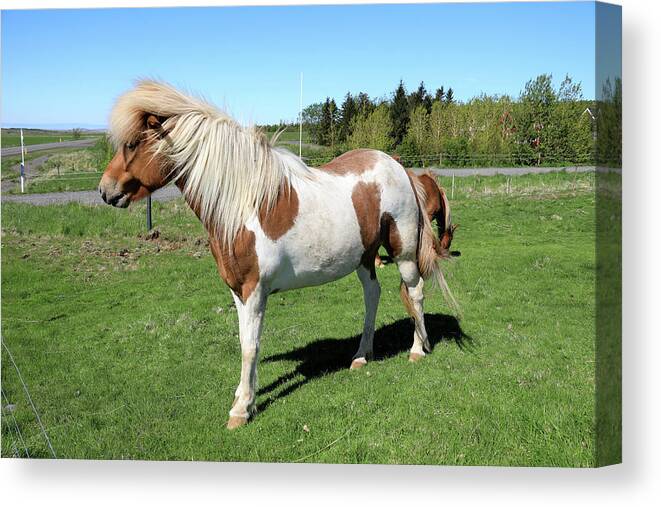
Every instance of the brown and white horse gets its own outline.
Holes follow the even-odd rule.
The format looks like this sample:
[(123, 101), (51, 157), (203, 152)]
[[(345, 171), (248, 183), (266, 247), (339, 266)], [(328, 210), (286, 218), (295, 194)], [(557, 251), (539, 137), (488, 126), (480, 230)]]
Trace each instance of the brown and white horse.
[(260, 131), (244, 128), (207, 102), (185, 94), (164, 83), (143, 80), (117, 100), (110, 117), (110, 134), (118, 151), (104, 173), (98, 188), (105, 203), (122, 208), (173, 181), (209, 232), (211, 249), (221, 276), (230, 289), (238, 312), (242, 358), (241, 374), (227, 426), (231, 429), (245, 424), (255, 410), (258, 350), (267, 297), (274, 292), (327, 283), (356, 271), (363, 288), (366, 313), (360, 344), (350, 368), (362, 367), (372, 355), (375, 320), (380, 293), (373, 262), (379, 246), (384, 245), (401, 274), (400, 295), (415, 324), (410, 360), (416, 361), (430, 351), (423, 315), (423, 278), (435, 278), (453, 303), (437, 261), (440, 246), (425, 212), (426, 194), (421, 184), (415, 184), (401, 165), (382, 152), (362, 149), (345, 153), (322, 168), (310, 168), (289, 151), (274, 148)]
[[(441, 248), (437, 253), (442, 257), (447, 257), (453, 239), (454, 233), (458, 225), (452, 223), (450, 205), (444, 188), (440, 186), (436, 178), (430, 172), (425, 172), (417, 174), (410, 170), (406, 170), (410, 178), (424, 189), (426, 197), (425, 204), (425, 211), (430, 221), (436, 222), (438, 233), (440, 240), (439, 244)], [(382, 260), (377, 252), (375, 259), (375, 265), (378, 267), (385, 267)]]

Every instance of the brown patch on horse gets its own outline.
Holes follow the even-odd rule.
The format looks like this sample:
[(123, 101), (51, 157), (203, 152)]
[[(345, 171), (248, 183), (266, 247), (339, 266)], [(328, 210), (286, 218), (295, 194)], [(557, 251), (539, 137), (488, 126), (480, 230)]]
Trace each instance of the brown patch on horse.
[(428, 173), (416, 174), (407, 169), (407, 173), (412, 182), (416, 180), (421, 184), (425, 192), (425, 211), (430, 221), (436, 221), (439, 242), (433, 246), (438, 255), (442, 257), (447, 257), (449, 248), (453, 239), (454, 230), (456, 229), (457, 225), (450, 225), (450, 211), (449, 202), (446, 194), (433, 175)]
[(450, 246), (453, 239), (454, 232), (458, 226), (458, 224), (452, 224), (449, 229), (445, 231), (441, 237), (440, 241), (441, 249), (448, 250)]
[(255, 234), (242, 226), (232, 244), (228, 245), (214, 235), (210, 235), (210, 247), (217, 264), (218, 271), (225, 282), (243, 302), (247, 301), (259, 281), (259, 267), (257, 255), (255, 249)]
[(371, 278), (375, 278), (374, 259), (380, 245), (380, 188), (378, 184), (373, 182), (370, 183), (360, 182), (354, 186), (352, 193), (352, 201), (359, 226), (363, 246), (365, 250), (361, 258), (361, 264), (365, 267), (370, 270)]
[(340, 155), (320, 168), (338, 175), (343, 175), (351, 173), (356, 174), (361, 174), (373, 168), (378, 161), (378, 151), (367, 149), (355, 149)]
[[(434, 219), (439, 212), (443, 210), (442, 198), (440, 189), (434, 177), (427, 173), (425, 173), (418, 175), (414, 175), (421, 183), (425, 191), (426, 195), (425, 210), (430, 219)], [(443, 213), (443, 221), (442, 228), (445, 229), (445, 219)]]
[(384, 212), (381, 217), (380, 222), (380, 231), (381, 239), (388, 253), (393, 259), (399, 256), (402, 250), (402, 243), (400, 234), (395, 221), (391, 214), (387, 212)]
[(267, 237), (274, 241), (282, 236), (293, 227), (299, 208), (299, 200), (296, 192), (294, 188), (288, 185), (284, 185), (280, 190), (276, 201), (269, 211), (264, 203), (260, 208), (259, 215), (260, 224)]

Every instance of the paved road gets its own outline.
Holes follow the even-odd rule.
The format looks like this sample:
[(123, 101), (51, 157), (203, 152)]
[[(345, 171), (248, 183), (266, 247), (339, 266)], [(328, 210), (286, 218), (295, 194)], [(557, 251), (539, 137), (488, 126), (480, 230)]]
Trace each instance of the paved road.
[[(443, 169), (430, 168), (426, 169), (413, 169), (417, 172), (429, 170), (440, 176), (450, 177), (454, 174), (457, 177), (481, 176), (506, 175), (516, 176), (528, 174), (540, 174), (564, 171), (582, 173), (586, 172), (605, 171), (621, 172), (621, 169), (613, 169), (591, 166), (568, 166), (566, 167), (529, 167), (507, 168), (477, 168)], [(19, 202), (40, 205), (58, 204), (72, 202), (77, 202), (91, 205), (104, 204), (98, 192), (94, 191), (61, 192), (40, 194), (10, 195), (3, 195), (2, 200), (6, 202)], [(179, 189), (170, 184), (154, 193), (153, 199), (164, 202), (174, 199), (181, 195)]]
[[(72, 202), (76, 202), (89, 205), (106, 205), (102, 200), (98, 191), (95, 190), (91, 191), (83, 191), (61, 192), (34, 194), (12, 195), (2, 195), (2, 202), (15, 202), (26, 203), (34, 205), (39, 205), (62, 204)], [(169, 185), (157, 191), (153, 194), (152, 199), (165, 202), (179, 197), (181, 194), (178, 188), (172, 185)]]
[[(96, 138), (91, 138), (69, 141), (58, 142), (39, 144), (29, 145), (25, 147), (28, 153), (33, 152), (47, 150), (67, 148), (89, 147), (94, 145), (98, 139)], [(16, 155), (20, 155), (21, 151), (20, 145), (15, 147), (2, 148), (1, 153), (2, 157)]]

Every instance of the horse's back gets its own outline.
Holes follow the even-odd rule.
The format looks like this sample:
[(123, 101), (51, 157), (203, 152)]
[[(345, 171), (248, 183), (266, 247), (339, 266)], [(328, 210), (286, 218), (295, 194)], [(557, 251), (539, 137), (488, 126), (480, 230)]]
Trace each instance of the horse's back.
[(271, 278), (274, 288), (281, 290), (325, 283), (349, 274), (365, 261), (365, 257), (374, 254), (384, 239), (384, 228), (388, 240), (392, 235), (396, 240), (398, 253), (408, 257), (415, 256), (418, 233), (418, 209), (415, 194), (405, 169), (387, 154), (374, 150), (359, 149), (348, 152), (319, 168), (313, 169), (311, 179), (291, 182), (298, 199), (298, 212), (290, 229), (275, 242), (266, 238), (258, 241), (258, 248), (263, 250), (265, 276)]

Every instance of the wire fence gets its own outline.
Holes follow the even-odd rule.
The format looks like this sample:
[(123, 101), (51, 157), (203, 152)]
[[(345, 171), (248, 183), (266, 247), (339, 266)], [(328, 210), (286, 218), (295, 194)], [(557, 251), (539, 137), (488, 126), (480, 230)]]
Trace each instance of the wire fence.
[[(35, 405), (19, 368), (15, 360), (13, 355), (3, 339), (1, 339), (2, 345), (5, 349), (8, 357), (15, 371), (24, 391), (27, 400), (32, 410), (48, 448), (53, 458), (57, 458), (57, 456), (42, 421), (38, 411)], [(16, 429), (17, 435), (19, 435), (21, 440), (23, 440), (16, 420), (14, 417), (14, 421), (16, 424)], [(8, 399), (3, 391), (3, 395), (7, 401), (7, 410), (9, 410), (9, 406)], [(26, 445), (25, 447), (26, 454), (28, 453)], [(17, 450), (15, 446), (13, 447)]]
[(14, 457), (22, 457), (16, 444), (18, 443), (25, 453), (25, 457), (30, 457), (29, 450), (14, 414), (15, 409), (15, 405), (10, 403), (4, 389), (0, 389), (2, 395), (3, 409), (3, 417), (9, 419), (13, 425), (13, 427), (8, 424), (8, 432), (11, 439), (11, 443), (14, 450)]
[[(490, 167), (496, 165), (517, 167), (524, 166), (580, 165), (594, 165), (594, 156), (590, 153), (577, 154), (569, 153), (556, 153), (539, 157), (521, 153), (492, 153), (472, 154), (444, 152), (440, 153), (410, 154), (393, 153), (392, 156), (408, 167), (446, 167), (455, 168)], [(335, 154), (322, 156), (302, 156), (303, 160), (309, 165), (314, 166), (322, 165), (333, 159)]]

